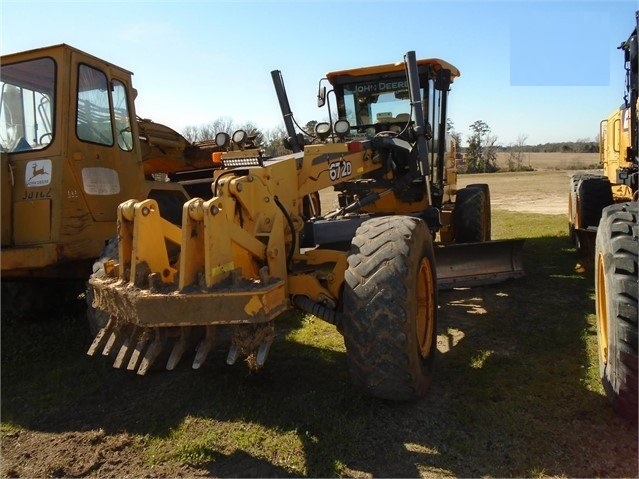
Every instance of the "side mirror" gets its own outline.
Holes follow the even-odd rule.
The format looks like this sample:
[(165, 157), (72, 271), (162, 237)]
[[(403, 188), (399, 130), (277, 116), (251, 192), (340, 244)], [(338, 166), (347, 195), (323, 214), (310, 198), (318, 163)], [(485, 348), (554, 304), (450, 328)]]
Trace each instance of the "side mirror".
[(325, 105), (326, 101), (326, 87), (320, 85), (318, 92), (317, 99), (317, 105), (318, 107), (322, 107)]

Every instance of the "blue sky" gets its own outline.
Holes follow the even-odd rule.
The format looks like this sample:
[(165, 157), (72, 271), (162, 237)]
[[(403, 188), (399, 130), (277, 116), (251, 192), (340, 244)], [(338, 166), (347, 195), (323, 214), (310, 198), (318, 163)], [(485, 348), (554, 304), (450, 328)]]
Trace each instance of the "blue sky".
[(0, 3), (0, 53), (5, 54), (64, 42), (134, 72), (137, 114), (180, 130), (226, 117), (238, 123), (251, 122), (266, 130), (283, 125), (270, 75), (272, 69), (282, 70), (293, 113), (299, 123), (327, 118), (316, 106), (317, 83), (328, 71), (400, 61), (406, 52), (414, 49), (418, 58), (438, 57), (458, 66), (462, 76), (454, 82), (450, 99), (450, 117), (465, 141), (471, 122), (485, 120), (502, 145), (515, 142), (520, 135), (526, 135), (528, 144), (596, 138), (599, 121), (621, 104), (624, 90), (623, 55), (616, 47), (627, 38), (635, 23), (636, 1), (609, 1), (437, 0), (395, 1), (391, 0), (293, 1), (110, 1), (33, 2), (4, 0)]

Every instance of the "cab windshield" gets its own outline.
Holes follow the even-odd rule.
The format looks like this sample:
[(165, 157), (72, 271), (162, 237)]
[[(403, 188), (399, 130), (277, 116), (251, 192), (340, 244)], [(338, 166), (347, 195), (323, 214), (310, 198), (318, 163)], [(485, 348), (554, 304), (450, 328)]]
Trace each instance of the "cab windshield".
[(35, 150), (45, 148), (53, 139), (54, 132), (55, 82), (55, 62), (50, 58), (47, 57), (8, 65), (3, 65), (0, 71), (0, 150), (7, 152), (18, 152)]
[(381, 125), (388, 127), (395, 125), (403, 127), (411, 118), (411, 111), (408, 81), (404, 79), (381, 79), (372, 81), (349, 83), (343, 85), (344, 114), (349, 123), (359, 131), (370, 126)]

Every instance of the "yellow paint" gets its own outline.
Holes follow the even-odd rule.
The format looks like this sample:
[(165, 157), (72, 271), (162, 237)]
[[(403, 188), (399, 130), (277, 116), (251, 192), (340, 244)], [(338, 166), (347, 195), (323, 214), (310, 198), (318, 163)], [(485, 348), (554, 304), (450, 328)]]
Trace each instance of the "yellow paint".
[(213, 277), (229, 272), (233, 270), (235, 266), (233, 260), (222, 265), (220, 265), (211, 269), (211, 274)]
[(246, 304), (244, 308), (244, 312), (249, 316), (254, 316), (260, 312), (263, 308), (263, 305), (259, 295), (253, 295)]

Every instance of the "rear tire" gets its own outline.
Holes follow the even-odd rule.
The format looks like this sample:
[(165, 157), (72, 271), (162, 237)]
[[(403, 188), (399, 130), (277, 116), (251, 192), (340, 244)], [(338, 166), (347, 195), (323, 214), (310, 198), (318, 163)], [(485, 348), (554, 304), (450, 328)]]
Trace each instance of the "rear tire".
[(369, 219), (359, 227), (353, 240), (345, 277), (343, 296), (344, 318), (342, 322), (350, 374), (355, 385), (369, 395), (389, 400), (412, 400), (425, 395), (432, 380), (436, 347), (437, 292), (432, 238), (425, 223), (417, 218), (400, 216)]
[(637, 284), (638, 276), (638, 244), (637, 237), (639, 228), (637, 224), (638, 211), (637, 202), (612, 205), (603, 211), (597, 234), (595, 258), (596, 263), (595, 280), (598, 352), (600, 376), (604, 390), (614, 409), (619, 415), (634, 421), (637, 417), (638, 374), (637, 376), (638, 310), (637, 304), (638, 298)]
[(585, 177), (580, 180), (577, 187), (577, 215), (579, 219), (578, 226), (583, 229), (587, 229), (590, 226), (597, 226), (601, 218), (602, 209), (609, 205), (613, 204), (613, 199), (611, 185), (608, 177)]
[(467, 243), (487, 241), (490, 237), (490, 233), (487, 229), (486, 219), (486, 196), (484, 191), (479, 188), (471, 188), (468, 187), (458, 190), (456, 195), (453, 224), (454, 222), (455, 240), (456, 243)]

